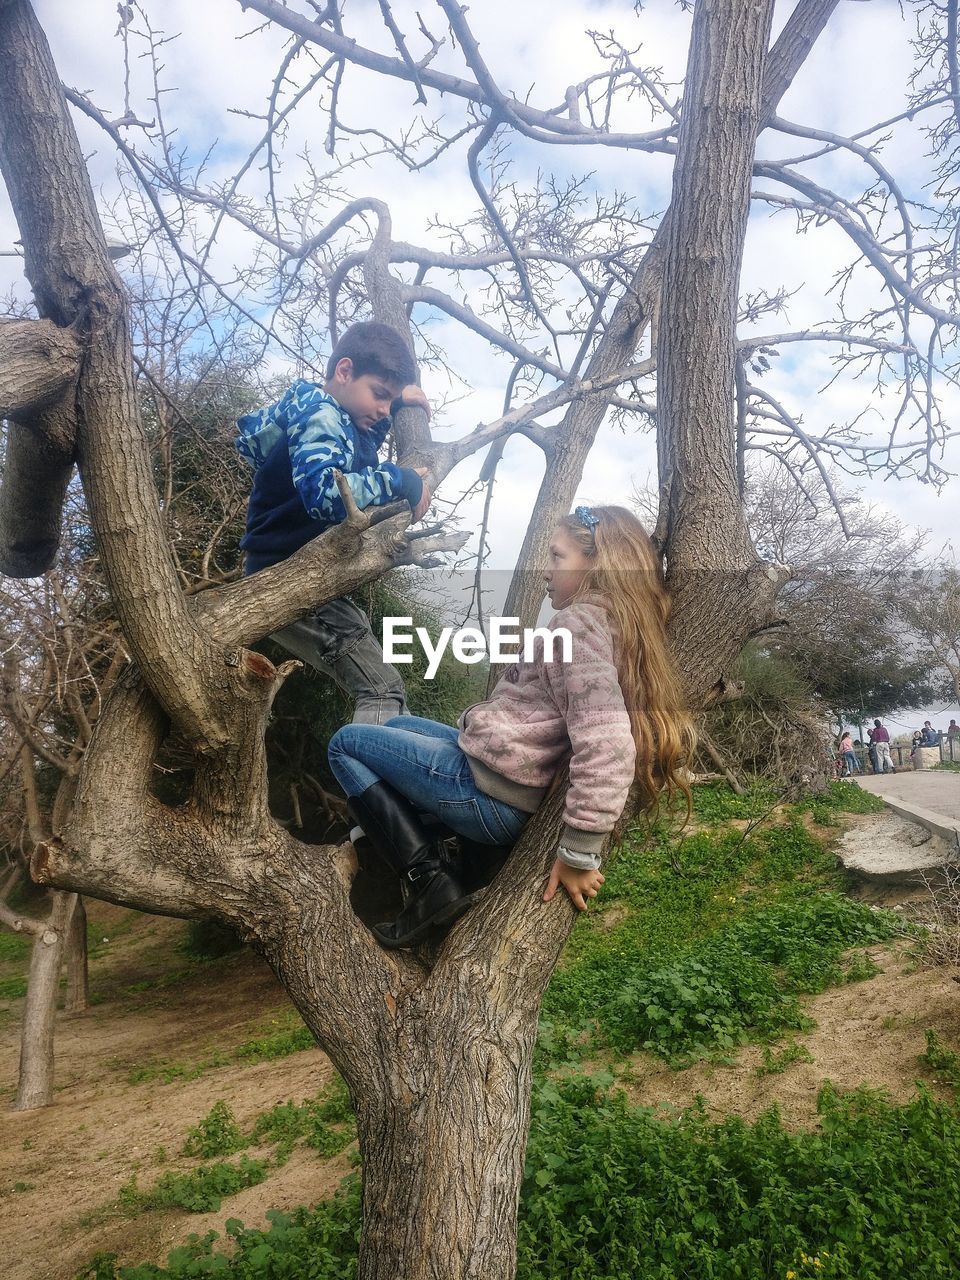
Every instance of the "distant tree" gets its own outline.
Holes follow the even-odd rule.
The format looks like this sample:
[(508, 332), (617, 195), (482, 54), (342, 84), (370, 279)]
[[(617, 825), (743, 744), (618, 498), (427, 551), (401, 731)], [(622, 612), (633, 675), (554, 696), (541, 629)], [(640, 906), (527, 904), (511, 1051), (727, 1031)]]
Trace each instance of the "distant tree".
[[(745, 497), (748, 521), (759, 549), (772, 560), (789, 565), (792, 574), (778, 600), (784, 625), (766, 638), (770, 649), (788, 663), (807, 688), (821, 699), (838, 727), (927, 702), (933, 693), (930, 659), (912, 643), (891, 596), (911, 566), (920, 567), (927, 538), (923, 531), (897, 529), (883, 510), (848, 491), (836, 471), (809, 469), (801, 485), (779, 465), (771, 462), (749, 470)], [(842, 526), (835, 516), (838, 504), (845, 516)]]
[(941, 695), (960, 705), (960, 571), (945, 558), (941, 566), (923, 571), (916, 570), (898, 581), (891, 595), (891, 603), (906, 630), (915, 637), (918, 659), (929, 664), (931, 670), (942, 682)]

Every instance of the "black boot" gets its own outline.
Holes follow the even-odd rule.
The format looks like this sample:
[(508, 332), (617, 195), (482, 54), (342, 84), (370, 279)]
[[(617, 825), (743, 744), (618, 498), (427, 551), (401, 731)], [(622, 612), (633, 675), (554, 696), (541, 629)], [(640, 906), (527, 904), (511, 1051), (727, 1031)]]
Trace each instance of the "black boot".
[(447, 928), (474, 903), (475, 895), (467, 894), (441, 857), (441, 841), (431, 839), (412, 804), (385, 782), (379, 782), (349, 801), (351, 811), (373, 845), (399, 876), (405, 905), (394, 922), (375, 924), (373, 931), (379, 942), (388, 949), (415, 946), (435, 930)]

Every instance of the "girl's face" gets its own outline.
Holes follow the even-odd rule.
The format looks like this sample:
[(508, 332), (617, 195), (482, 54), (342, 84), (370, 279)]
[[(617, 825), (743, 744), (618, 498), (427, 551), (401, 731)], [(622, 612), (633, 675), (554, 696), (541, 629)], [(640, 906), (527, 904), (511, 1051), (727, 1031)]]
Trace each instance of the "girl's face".
[(563, 527), (557, 527), (552, 533), (548, 555), (548, 566), (544, 573), (544, 578), (547, 595), (553, 608), (562, 609), (575, 595), (592, 563), (591, 558), (586, 555)]

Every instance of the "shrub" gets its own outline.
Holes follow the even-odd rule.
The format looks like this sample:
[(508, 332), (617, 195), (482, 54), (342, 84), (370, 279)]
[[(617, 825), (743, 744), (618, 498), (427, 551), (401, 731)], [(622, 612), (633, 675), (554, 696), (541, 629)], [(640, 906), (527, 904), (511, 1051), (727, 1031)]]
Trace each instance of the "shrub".
[(222, 1100), (218, 1100), (204, 1119), (194, 1128), (190, 1130), (183, 1146), (183, 1155), (208, 1158), (233, 1154), (249, 1144), (242, 1133), (227, 1103)]
[(154, 1209), (184, 1209), (190, 1212), (214, 1212), (220, 1209), (222, 1198), (264, 1181), (267, 1175), (268, 1162), (242, 1157), (235, 1165), (224, 1162), (206, 1165), (187, 1173), (168, 1172), (163, 1174), (148, 1191), (138, 1189), (135, 1178), (121, 1188), (119, 1196), (120, 1207), (131, 1214)]

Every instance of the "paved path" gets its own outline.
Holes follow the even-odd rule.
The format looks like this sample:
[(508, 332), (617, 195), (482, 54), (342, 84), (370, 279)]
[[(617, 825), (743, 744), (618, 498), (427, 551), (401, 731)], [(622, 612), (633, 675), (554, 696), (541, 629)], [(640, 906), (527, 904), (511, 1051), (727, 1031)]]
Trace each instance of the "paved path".
[(931, 770), (879, 775), (865, 775), (856, 779), (863, 788), (883, 797), (901, 799), (940, 813), (955, 820), (960, 820), (960, 774), (947, 771)]
[(960, 774), (932, 770), (857, 777), (857, 781), (864, 789), (880, 796), (897, 812), (928, 827), (960, 847)]

